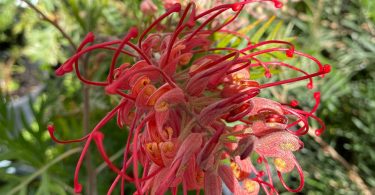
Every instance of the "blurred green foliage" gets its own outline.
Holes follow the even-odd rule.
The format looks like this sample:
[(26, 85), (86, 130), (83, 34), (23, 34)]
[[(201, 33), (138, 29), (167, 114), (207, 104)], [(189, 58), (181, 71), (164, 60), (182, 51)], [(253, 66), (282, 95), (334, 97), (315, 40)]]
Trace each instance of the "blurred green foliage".
[[(320, 59), (324, 59), (334, 67), (333, 73), (327, 76), (327, 81), (320, 86), (323, 96), (322, 106), (318, 114), (326, 122), (328, 129), (323, 138), (328, 143), (356, 169), (373, 194), (375, 190), (375, 173), (373, 167), (375, 160), (374, 140), (375, 130), (374, 126), (375, 118), (373, 110), (375, 105), (374, 92), (375, 74), (374, 70), (375, 58), (375, 30), (374, 1), (338, 0), (330, 1), (326, 0), (312, 1), (307, 0), (293, 5), (295, 12), (290, 18), (290, 22), (295, 25), (294, 29), (297, 36), (297, 40), (303, 51), (307, 52)], [(305, 139), (306, 147), (305, 154), (298, 155), (300, 159), (307, 159), (302, 161), (302, 165), (311, 176), (307, 182), (304, 191), (309, 192), (317, 191), (324, 194), (358, 194), (358, 186), (354, 185), (343, 166), (339, 163), (327, 158), (323, 150), (319, 150), (320, 146), (310, 139)], [(311, 187), (316, 185), (316, 189)]]
[[(241, 29), (255, 41), (273, 38), (291, 40), (295, 43), (298, 49), (310, 54), (332, 65), (333, 72), (326, 77), (324, 83), (318, 83), (316, 87), (322, 91), (322, 104), (318, 114), (326, 122), (328, 129), (322, 138), (353, 166), (373, 193), (375, 192), (375, 151), (373, 147), (375, 143), (375, 80), (375, 3), (371, 0), (307, 0), (289, 3), (281, 19), (271, 19), (261, 22), (248, 15), (249, 22), (254, 27)], [(56, 133), (58, 137), (70, 139), (82, 136), (82, 86), (72, 74), (60, 79), (53, 76), (53, 70), (73, 53), (69, 43), (54, 26), (44, 20), (24, 3), (12, 0), (0, 0), (0, 61), (4, 62), (10, 58), (25, 58), (43, 72), (38, 78), (40, 82), (45, 84), (45, 88), (35, 101), (28, 102), (36, 119), (30, 122), (21, 114), (22, 129), (17, 129), (15, 111), (8, 106), (12, 101), (8, 94), (0, 94), (0, 194), (72, 194), (73, 173), (81, 144), (58, 145), (51, 141), (46, 130), (46, 125), (53, 121), (57, 128)], [(129, 1), (101, 0), (97, 1), (73, 0), (56, 1), (40, 0), (32, 1), (48, 17), (57, 22), (72, 39), (74, 43), (79, 43), (88, 31), (93, 31), (99, 40), (106, 40), (110, 37), (122, 37), (130, 26), (136, 25), (141, 29), (148, 25), (153, 17), (143, 15), (139, 10), (140, 1)], [(306, 183), (302, 194), (359, 194), (361, 189), (352, 181), (345, 167), (329, 155), (310, 136), (304, 136), (305, 148), (297, 156), (306, 174)], [(106, 97), (103, 91), (93, 88), (90, 92), (91, 121), (90, 128), (119, 100), (112, 97)], [(111, 122), (105, 126), (105, 131), (111, 131), (105, 145), (109, 154), (114, 154), (114, 163), (121, 163), (121, 155), (126, 130), (117, 128), (115, 122)], [(87, 75), (95, 80), (103, 79), (101, 74), (105, 71), (99, 62), (110, 60), (110, 56), (97, 52), (87, 62), (96, 69)], [(303, 82), (282, 89), (287, 101), (295, 98), (302, 100), (308, 97)], [(99, 194), (104, 194), (114, 177), (108, 169), (96, 168), (99, 175), (96, 188)], [(218, 34), (216, 38), (222, 46), (230, 44), (241, 47), (245, 43), (232, 37)], [(94, 149), (92, 164), (96, 167), (101, 167), (102, 160)], [(84, 169), (79, 177), (85, 181), (87, 175)], [(133, 186), (126, 186), (128, 194), (132, 191)], [(284, 76), (277, 70), (271, 70), (279, 76)], [(292, 176), (288, 178), (294, 184), (296, 178)], [(261, 77), (263, 71), (252, 75)], [(23, 63), (18, 63), (15, 67), (23, 67)], [(263, 95), (274, 95), (270, 92)], [(305, 65), (303, 60), (299, 64)], [(159, 1), (158, 8), (162, 7)]]

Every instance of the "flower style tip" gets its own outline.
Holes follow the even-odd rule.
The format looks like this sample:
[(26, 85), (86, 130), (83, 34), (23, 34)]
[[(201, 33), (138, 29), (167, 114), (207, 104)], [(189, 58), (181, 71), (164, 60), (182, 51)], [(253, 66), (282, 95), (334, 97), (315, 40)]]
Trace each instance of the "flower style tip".
[(271, 78), (272, 76), (271, 72), (267, 69), (264, 74), (265, 74), (266, 79), (267, 78)]
[(83, 188), (81, 184), (77, 182), (77, 184), (75, 181), (74, 188), (74, 192), (77, 193), (81, 193), (82, 192), (82, 188)]
[[(55, 75), (58, 76), (63, 76), (64, 74), (72, 72), (74, 70), (73, 66), (75, 62), (76, 63), (77, 60), (68, 59), (68, 60), (55, 71)], [(93, 42), (95, 39), (95, 35), (92, 33), (94, 32), (89, 32), (85, 37), (82, 42), (79, 46), (77, 50), (77, 51), (81, 51), (84, 47), (86, 45), (89, 43)]]
[(132, 27), (129, 31), (128, 36), (131, 38), (136, 38), (138, 35), (138, 29), (136, 27)]
[(242, 9), (244, 5), (242, 4), (244, 3), (233, 3), (231, 7), (232, 10), (236, 12)]
[(57, 143), (61, 144), (65, 144), (70, 143), (80, 142), (88, 138), (88, 135), (85, 136), (79, 139), (69, 140), (58, 140), (60, 139), (56, 138), (55, 133), (55, 126), (52, 124), (51, 124), (47, 126), (47, 129), (52, 140)]
[(104, 138), (104, 134), (102, 132), (98, 131), (95, 132), (94, 133), (93, 131), (92, 136), (96, 143), (97, 141), (98, 145), (102, 145), (102, 143)]
[(47, 129), (50, 135), (53, 135), (55, 130), (55, 128), (53, 124), (49, 124), (47, 127)]
[(323, 129), (317, 129), (319, 130), (315, 130), (315, 135), (317, 136), (321, 136), (324, 131)]
[(176, 3), (171, 6), (167, 8), (167, 12), (180, 12), (182, 7), (180, 3)]
[(283, 7), (283, 3), (277, 0), (274, 0), (274, 4), (275, 8), (282, 8)]
[(89, 32), (85, 37), (81, 44), (80, 49), (77, 50), (81, 50), (85, 44), (86, 45), (88, 43), (94, 42), (95, 38), (95, 36), (93, 32)]
[[(325, 64), (323, 67), (323, 72), (326, 74), (331, 72), (331, 66), (329, 64)], [(323, 76), (324, 76), (324, 75), (323, 74)]]
[(318, 91), (319, 92), (314, 92), (313, 97), (314, 95), (315, 100), (318, 101), (320, 100), (320, 95), (322, 94)]
[(290, 49), (286, 51), (286, 56), (290, 58), (292, 58), (294, 55), (294, 45), (293, 48)]
[(311, 82), (310, 82), (305, 86), (309, 89), (313, 89), (314, 87), (313, 83)]
[(299, 104), (298, 100), (294, 100), (296, 99), (292, 100), (290, 103), (290, 106), (295, 107), (297, 107)]
[(58, 76), (62, 76), (73, 71), (73, 64), (74, 62), (70, 60), (67, 61), (57, 69), (55, 71), (55, 75)]

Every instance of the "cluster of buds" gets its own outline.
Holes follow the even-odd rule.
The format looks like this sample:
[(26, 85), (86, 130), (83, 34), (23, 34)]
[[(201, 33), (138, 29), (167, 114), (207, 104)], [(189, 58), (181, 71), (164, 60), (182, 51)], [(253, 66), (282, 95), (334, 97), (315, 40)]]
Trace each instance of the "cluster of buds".
[[(189, 3), (184, 10), (180, 4), (174, 4), (139, 35), (137, 28), (131, 28), (123, 39), (88, 45), (94, 41), (94, 35), (90, 32), (83, 41), (75, 54), (56, 70), (56, 75), (60, 76), (73, 71), (84, 84), (103, 87), (107, 94), (120, 96), (121, 100), (115, 108), (106, 114), (103, 118), (88, 135), (76, 140), (60, 141), (55, 136), (55, 127), (51, 124), (48, 129), (52, 139), (59, 143), (85, 142), (85, 144), (77, 164), (74, 179), (74, 188), (77, 193), (81, 192), (82, 186), (79, 182), (79, 174), (82, 163), (90, 145), (94, 142), (100, 154), (108, 166), (117, 175), (108, 191), (110, 195), (118, 184), (124, 194), (124, 183), (133, 183), (136, 187), (134, 194), (163, 194), (170, 190), (175, 195), (180, 187), (184, 193), (204, 190), (205, 194), (221, 194), (224, 183), (233, 194), (258, 194), (261, 188), (267, 194), (278, 193), (274, 186), (273, 172), (277, 173), (280, 182), (288, 191), (297, 192), (303, 188), (304, 179), (302, 170), (293, 153), (301, 149), (304, 145), (298, 137), (308, 132), (310, 119), (317, 121), (322, 127), (315, 132), (319, 136), (325, 129), (324, 123), (313, 114), (319, 105), (320, 93), (314, 92), (315, 104), (311, 111), (304, 111), (297, 108), (298, 102), (280, 103), (270, 99), (258, 97), (262, 90), (273, 87), (304, 80), (308, 81), (307, 88), (313, 89), (313, 77), (322, 76), (330, 72), (330, 66), (321, 64), (316, 58), (296, 50), (291, 43), (279, 40), (270, 40), (252, 44), (247, 36), (225, 28), (235, 20), (246, 5), (253, 2), (269, 1), (279, 8), (283, 5), (277, 0), (245, 0), (240, 2), (219, 5), (211, 9), (198, 13), (194, 3)], [(98, 49), (110, 50), (114, 52), (105, 81), (93, 81), (83, 77), (79, 70), (79, 58), (85, 54)], [(108, 158), (103, 142), (105, 129), (104, 125), (113, 118), (117, 118), (118, 128), (127, 128), (128, 132), (122, 165), (117, 165)], [(229, 47), (217, 48), (212, 38), (213, 33), (223, 33), (238, 37), (248, 42), (245, 48), (239, 49)], [(310, 73), (275, 57), (270, 61), (264, 61), (262, 56), (275, 53), (286, 55), (282, 59), (303, 58), (311, 60), (316, 66), (316, 72)], [(289, 187), (283, 179), (283, 174), (297, 170), (300, 176), (300, 185), (296, 188)], [(270, 69), (280, 69), (296, 72), (297, 77), (280, 80), (268, 79), (273, 76)], [(163, 20), (174, 14), (180, 18), (171, 31), (155, 29), (163, 25)], [(233, 13), (231, 18), (215, 26), (209, 26), (215, 18), (225, 11)], [(250, 79), (253, 69), (264, 69), (265, 83)], [(119, 55), (129, 56), (134, 60), (117, 65)]]

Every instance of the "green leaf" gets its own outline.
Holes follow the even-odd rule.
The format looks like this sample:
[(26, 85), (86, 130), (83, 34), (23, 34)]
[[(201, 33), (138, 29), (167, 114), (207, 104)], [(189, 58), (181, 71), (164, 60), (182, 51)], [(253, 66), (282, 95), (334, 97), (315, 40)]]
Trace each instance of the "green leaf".
[[(219, 48), (228, 46), (231, 41), (236, 42), (231, 46), (233, 47), (237, 47), (240, 42), (237, 36), (225, 33), (224, 33), (219, 32), (215, 33), (215, 40), (222, 40), (218, 42), (218, 46)], [(245, 35), (248, 35), (250, 31), (256, 27), (260, 24), (262, 20), (259, 19), (254, 22), (238, 30), (238, 33)], [(244, 39), (243, 41), (245, 41)]]
[(272, 40), (276, 39), (276, 37), (280, 34), (278, 34), (280, 30), (283, 25), (283, 21), (279, 21), (276, 25), (272, 30), (270, 34), (269, 35), (266, 40)]
[(259, 28), (251, 38), (251, 41), (255, 43), (258, 43), (259, 42), (261, 38), (267, 30), (271, 25), (273, 21), (274, 21), (276, 17), (274, 16), (273, 15), (270, 19)]
[(83, 30), (86, 31), (86, 26), (84, 21), (79, 14), (82, 9), (82, 7), (80, 7), (79, 2), (80, 1), (74, 0), (68, 0), (67, 3), (68, 3), (67, 10), (71, 10), (74, 17), (80, 25)]
[(72, 155), (81, 151), (81, 148), (75, 148), (70, 150), (69, 150), (59, 156), (48, 163), (46, 164), (37, 171), (25, 179), (18, 185), (9, 192), (8, 195), (12, 195), (18, 192), (24, 188), (32, 181), (39, 176), (47, 171), (50, 167), (64, 159)]
[(50, 186), (49, 177), (47, 173), (43, 173), (41, 178), (41, 182), (38, 189), (36, 193), (36, 195), (42, 195), (49, 194), (49, 192), (48, 187)]

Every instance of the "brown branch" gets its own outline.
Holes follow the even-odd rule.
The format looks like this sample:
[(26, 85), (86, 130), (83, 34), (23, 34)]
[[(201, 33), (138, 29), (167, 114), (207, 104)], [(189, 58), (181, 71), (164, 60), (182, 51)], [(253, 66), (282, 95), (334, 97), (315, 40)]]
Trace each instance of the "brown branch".
[(41, 15), (43, 19), (51, 24), (57, 28), (63, 36), (63, 37), (67, 39), (72, 48), (75, 50), (77, 49), (77, 47), (74, 43), (70, 37), (58, 24), (58, 23), (47, 17), (43, 12), (30, 2), (27, 0), (21, 0), (24, 2), (32, 9), (36, 12)]
[(357, 170), (359, 169), (356, 166), (352, 165), (347, 161), (331, 146), (320, 137), (316, 136), (314, 133), (314, 129), (310, 127), (309, 135), (322, 147), (323, 151), (327, 154), (333, 159), (338, 162), (345, 168), (347, 169), (349, 178), (352, 182), (354, 182), (364, 195), (370, 195), (372, 194), (368, 187), (360, 176)]

